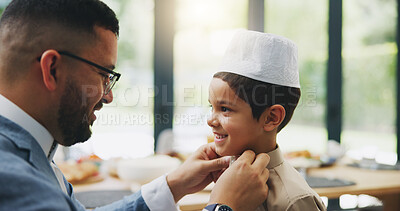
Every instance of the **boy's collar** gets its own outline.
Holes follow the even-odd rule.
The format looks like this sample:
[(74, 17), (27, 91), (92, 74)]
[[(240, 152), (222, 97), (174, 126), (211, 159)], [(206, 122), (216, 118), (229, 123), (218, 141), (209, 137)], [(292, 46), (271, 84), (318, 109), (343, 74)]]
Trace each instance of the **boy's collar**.
[(284, 160), (284, 158), (283, 154), (280, 149), (278, 145), (277, 145), (275, 150), (271, 151), (267, 153), (270, 157), (270, 161), (268, 165), (267, 166), (268, 169), (271, 169), (276, 167), (282, 164)]

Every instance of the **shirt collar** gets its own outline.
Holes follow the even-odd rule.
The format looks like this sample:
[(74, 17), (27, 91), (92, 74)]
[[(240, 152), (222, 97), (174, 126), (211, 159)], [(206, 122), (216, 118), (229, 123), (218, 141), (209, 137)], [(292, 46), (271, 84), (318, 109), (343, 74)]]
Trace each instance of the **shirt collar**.
[(271, 169), (276, 167), (282, 164), (284, 160), (284, 158), (283, 154), (280, 149), (278, 145), (277, 145), (276, 149), (267, 153), (270, 157), (270, 161), (268, 165), (267, 166), (268, 169)]
[(53, 136), (47, 131), (47, 129), (38, 122), (15, 104), (2, 95), (0, 93), (0, 115), (1, 115), (19, 125), (28, 132), (34, 137), (41, 147), (43, 151), (48, 158), (50, 162), (53, 158), (58, 145), (54, 140)]

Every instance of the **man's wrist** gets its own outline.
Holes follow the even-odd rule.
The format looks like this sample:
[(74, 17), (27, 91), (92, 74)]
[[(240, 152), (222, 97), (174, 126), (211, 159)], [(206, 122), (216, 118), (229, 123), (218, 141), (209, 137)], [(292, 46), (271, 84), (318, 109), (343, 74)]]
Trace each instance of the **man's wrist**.
[(162, 175), (164, 176), (159, 177), (151, 182), (146, 184), (141, 187), (141, 193), (144, 200), (144, 201), (150, 210), (176, 210), (176, 206), (177, 206), (174, 200), (174, 198), (170, 188), (166, 180), (166, 175)]
[(179, 179), (177, 180), (175, 180), (173, 175), (171, 176), (172, 173), (166, 176), (166, 180), (169, 187), (174, 198), (176, 204), (185, 194), (184, 193), (180, 193), (179, 190)]

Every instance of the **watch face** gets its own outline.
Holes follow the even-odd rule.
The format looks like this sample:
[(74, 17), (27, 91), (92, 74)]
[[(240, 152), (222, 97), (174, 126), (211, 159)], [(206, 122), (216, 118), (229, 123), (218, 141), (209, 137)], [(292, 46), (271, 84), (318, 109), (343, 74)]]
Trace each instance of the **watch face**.
[(218, 209), (218, 211), (233, 211), (232, 208), (228, 207), (230, 206), (224, 205), (220, 205)]

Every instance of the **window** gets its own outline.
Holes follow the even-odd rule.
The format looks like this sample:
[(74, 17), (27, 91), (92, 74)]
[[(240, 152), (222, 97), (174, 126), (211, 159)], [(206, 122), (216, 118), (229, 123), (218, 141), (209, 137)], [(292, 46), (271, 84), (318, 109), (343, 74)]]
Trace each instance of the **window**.
[(153, 108), (154, 101), (153, 74), (153, 54), (154, 32), (154, 2), (151, 0), (105, 0), (104, 2), (115, 12), (120, 22), (120, 36), (118, 42), (118, 58), (116, 70), (122, 74), (121, 78), (113, 89), (114, 100), (111, 104), (105, 105), (101, 111), (96, 113), (98, 119), (94, 122), (92, 139), (82, 144), (78, 144), (73, 146), (70, 151), (72, 156), (76, 158), (83, 154), (94, 153), (104, 159), (115, 157), (142, 157), (153, 154), (154, 148), (153, 127), (154, 129)]
[[(343, 2), (343, 32), (342, 36), (343, 84), (343, 102), (342, 109), (343, 129), (340, 141), (356, 156), (361, 157), (367, 154), (377, 156), (378, 161), (389, 163), (396, 161), (396, 62), (398, 50), (396, 43), (396, 0), (348, 0)], [(120, 21), (120, 31), (117, 70), (122, 76), (114, 90), (114, 102), (104, 107), (102, 111), (97, 113), (97, 120), (93, 127), (93, 136), (88, 142), (72, 147), (72, 155), (78, 157), (80, 152), (87, 153), (95, 153), (105, 159), (118, 156), (131, 157), (142, 157), (153, 153), (154, 147), (154, 81), (153, 55), (154, 43), (154, 0), (104, 0), (115, 11)], [(247, 27), (248, 0), (176, 0), (174, 48), (174, 103), (173, 128), (175, 135), (175, 146), (178, 151), (191, 152), (204, 143), (211, 131), (206, 122), (210, 109), (208, 105), (208, 87), (213, 74), (217, 71), (225, 50), (236, 29)], [(300, 78), (302, 94), (299, 104), (290, 123), (278, 135), (278, 144), (286, 151), (307, 149), (314, 153), (325, 153), (327, 134), (326, 125), (326, 88), (328, 48), (328, 0), (316, 1), (265, 0), (265, 32), (284, 36), (294, 41), (298, 45)], [(0, 14), (10, 0), (0, 1)], [(361, 151), (352, 151), (365, 145)]]
[(306, 149), (314, 153), (325, 153), (327, 134), (325, 121), (326, 99), (326, 70), (328, 47), (327, 25), (328, 21), (328, 2), (307, 0), (300, 1), (280, 0), (267, 0), (265, 3), (265, 32), (281, 35), (290, 39), (296, 43), (298, 47), (298, 58), (302, 96), (292, 118), (291, 122), (278, 134), (277, 141), (284, 151), (301, 150)]
[(173, 125), (177, 150), (188, 152), (194, 151), (199, 146), (207, 142), (207, 135), (212, 133), (206, 121), (210, 110), (208, 100), (208, 87), (214, 73), (217, 71), (227, 46), (235, 33), (235, 29), (247, 27), (247, 0), (177, 0), (176, 29), (174, 48), (174, 92), (176, 105), (174, 111), (174, 120)]
[(363, 148), (355, 155), (362, 156), (376, 156), (377, 161), (390, 162), (396, 162), (396, 139), (395, 130), (396, 112), (395, 108), (396, 102), (395, 96), (396, 84), (395, 80), (396, 76), (396, 59), (397, 54), (396, 37), (396, 0), (390, 0), (383, 1), (373, 0), (351, 0), (349, 1), (343, 1), (343, 48), (342, 52), (343, 62), (343, 123), (342, 142), (347, 148), (351, 150)]

